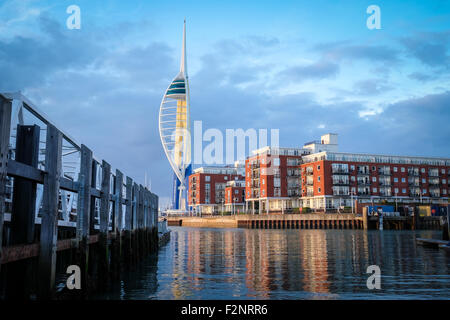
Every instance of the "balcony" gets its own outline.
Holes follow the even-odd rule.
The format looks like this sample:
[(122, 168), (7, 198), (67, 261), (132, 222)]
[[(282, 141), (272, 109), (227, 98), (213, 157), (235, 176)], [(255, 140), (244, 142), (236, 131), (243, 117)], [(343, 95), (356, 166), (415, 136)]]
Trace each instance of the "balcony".
[(411, 176), (419, 176), (419, 172), (418, 168), (417, 170), (408, 169), (408, 175)]
[(348, 174), (349, 172), (347, 167), (347, 169), (341, 168), (332, 168), (332, 173), (335, 174)]
[(348, 185), (349, 183), (349, 181), (347, 180), (333, 180), (333, 185)]

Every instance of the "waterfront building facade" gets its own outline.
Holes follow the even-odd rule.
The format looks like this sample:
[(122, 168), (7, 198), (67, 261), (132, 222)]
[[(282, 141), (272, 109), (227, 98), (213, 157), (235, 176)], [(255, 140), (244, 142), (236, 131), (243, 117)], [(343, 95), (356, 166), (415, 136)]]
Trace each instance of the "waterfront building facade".
[(215, 214), (226, 211), (225, 208), (225, 193), (227, 185), (230, 181), (240, 181), (244, 180), (244, 168), (237, 164), (233, 167), (226, 167), (214, 166), (197, 168), (189, 177), (189, 189), (188, 196), (189, 206), (192, 213), (204, 215), (207, 214)]
[(447, 204), (450, 190), (450, 158), (440, 158), (404, 156), (392, 156), (372, 154), (343, 153), (338, 151), (338, 143), (337, 134), (325, 134), (320, 140), (307, 143), (301, 148), (264, 148), (254, 151), (254, 155), (248, 157), (245, 164), (246, 189), (246, 210), (250, 213), (273, 213), (302, 212), (303, 209), (307, 210), (340, 211), (354, 206), (356, 201), (360, 203), (379, 203), (385, 201), (390, 202), (414, 204), (426, 203), (433, 204)]
[(225, 211), (234, 214), (238, 214), (245, 211), (245, 180), (233, 180), (227, 182), (225, 190)]
[(320, 209), (340, 208), (353, 205), (355, 200), (361, 203), (379, 203), (383, 201), (406, 203), (426, 203), (443, 204), (448, 203), (448, 196), (450, 188), (450, 159), (445, 158), (416, 157), (331, 152), (327, 151), (309, 155), (303, 157), (301, 168), (303, 186), (301, 192), (301, 206)]

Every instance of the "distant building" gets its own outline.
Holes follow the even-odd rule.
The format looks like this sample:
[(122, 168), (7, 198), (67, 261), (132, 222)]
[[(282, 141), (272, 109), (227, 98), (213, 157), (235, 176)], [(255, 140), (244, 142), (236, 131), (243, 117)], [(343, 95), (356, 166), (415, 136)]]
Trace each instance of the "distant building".
[(450, 186), (449, 178), (450, 174), (450, 158), (435, 158), (379, 155), (375, 154), (362, 154), (331, 152), (326, 151), (302, 157), (302, 180), (301, 205), (305, 207), (325, 209), (352, 205), (352, 200), (357, 199), (362, 203), (386, 201), (397, 201), (411, 203), (447, 203)]
[(411, 203), (448, 203), (448, 194), (450, 190), (450, 159), (443, 158), (393, 156), (368, 154), (338, 153), (338, 135), (330, 133), (322, 136), (320, 140), (306, 143), (302, 148), (273, 148), (267, 147), (253, 151), (254, 155), (248, 157), (245, 164), (246, 208), (248, 213), (280, 213), (291, 212), (305, 207), (324, 210), (337, 209), (351, 205), (356, 200), (361, 203), (378, 202), (384, 200)]
[(190, 208), (194, 213), (205, 214), (214, 214), (225, 211), (225, 190), (228, 182), (233, 181), (240, 181), (244, 180), (244, 168), (237, 163), (234, 167), (222, 167), (218, 166), (202, 167), (194, 170), (194, 171), (189, 178), (189, 186), (188, 199)]
[(253, 155), (249, 156), (244, 162), (237, 162), (234, 167), (205, 167), (196, 169), (189, 180), (189, 204), (194, 211), (206, 214), (214, 214), (222, 211), (235, 213), (243, 211), (254, 214), (302, 212), (303, 208), (327, 211), (338, 210), (354, 205), (356, 200), (360, 203), (379, 203), (383, 201), (413, 204), (426, 203), (438, 204), (448, 203), (450, 188), (450, 158), (443, 158), (347, 153), (338, 152), (338, 135), (330, 133), (322, 136), (320, 140), (306, 143), (302, 148), (279, 148), (265, 147), (252, 151)]
[(227, 183), (225, 190), (225, 211), (230, 213), (235, 214), (241, 213), (245, 211), (245, 180), (232, 180)]

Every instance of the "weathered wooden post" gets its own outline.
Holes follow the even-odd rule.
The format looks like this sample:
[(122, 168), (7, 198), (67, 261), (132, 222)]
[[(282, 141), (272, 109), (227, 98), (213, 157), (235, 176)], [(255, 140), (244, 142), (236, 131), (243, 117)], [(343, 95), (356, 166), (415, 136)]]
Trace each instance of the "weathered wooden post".
[[(11, 221), (11, 232), (10, 245), (25, 244), (30, 244), (34, 242), (35, 228), (36, 194), (37, 186), (36, 182), (18, 177), (15, 177), (14, 184)], [(38, 125), (30, 126), (17, 125), (15, 160), (35, 168), (38, 166), (39, 145), (40, 129)], [(19, 299), (29, 299), (31, 278), (31, 265), (29, 260), (22, 260), (14, 263), (9, 269), (7, 280), (7, 292), (8, 298)]]
[(133, 208), (133, 232), (132, 236), (133, 248), (133, 261), (136, 262), (138, 261), (139, 253), (139, 242), (138, 240), (140, 215), (139, 210), (139, 189), (138, 184), (134, 181), (133, 190), (134, 205)]
[(109, 271), (109, 261), (108, 238), (109, 223), (110, 201), (110, 188), (111, 166), (107, 162), (103, 160), (102, 163), (102, 175), (101, 192), (100, 201), (99, 238), (99, 281), (100, 287), (106, 287), (108, 279)]
[(124, 251), (124, 261), (126, 266), (131, 262), (131, 252), (132, 254), (131, 239), (132, 222), (133, 214), (133, 207), (132, 188), (133, 182), (131, 178), (127, 176), (126, 179), (126, 206), (124, 226), (124, 241), (123, 245)]
[(121, 247), (121, 236), (123, 216), (122, 213), (122, 203), (123, 195), (122, 197), (123, 179), (123, 175), (120, 170), (116, 170), (115, 180), (114, 187), (114, 223), (114, 227), (113, 231), (115, 236), (113, 249), (113, 262), (114, 270), (113, 274), (115, 278), (118, 278), (120, 274)]
[(144, 194), (143, 189), (144, 189), (142, 185), (139, 185), (138, 191), (139, 193), (139, 238), (138, 236), (139, 242), (139, 248), (140, 252), (139, 253), (140, 257), (142, 257), (145, 251), (144, 244)]
[[(95, 226), (96, 218), (95, 220), (96, 210), (96, 198), (92, 195), (91, 194), (90, 211), (90, 216), (89, 227), (90, 229), (89, 234), (92, 235), (96, 233)], [(91, 176), (91, 188), (96, 188), (97, 184), (97, 168), (98, 164), (96, 160), (93, 159), (91, 169), (92, 167)]]
[(369, 223), (368, 216), (368, 209), (367, 207), (363, 207), (363, 229), (366, 230), (368, 229), (368, 221)]
[(89, 246), (90, 216), (91, 190), (92, 168), (92, 151), (84, 145), (81, 145), (81, 150), (80, 171), (78, 180), (79, 184), (77, 207), (77, 226), (78, 256), (79, 266), (81, 270), (82, 281), (82, 290), (86, 293), (88, 289), (89, 279), (88, 280), (89, 254)]
[(45, 164), (46, 173), (44, 179), (43, 196), (42, 215), (40, 237), (40, 243), (38, 281), (38, 299), (44, 299), (52, 298), (54, 296), (56, 263), (57, 236), (58, 218), (58, 207), (60, 180), (62, 169), (62, 134), (57, 128), (50, 124), (47, 125)]
[(12, 101), (5, 98), (0, 94), (0, 269), (1, 271), (2, 249), (3, 229), (5, 209), (6, 208), (5, 203), (6, 188), (7, 178), (7, 171), (8, 153), (9, 147), (10, 129), (11, 121)]

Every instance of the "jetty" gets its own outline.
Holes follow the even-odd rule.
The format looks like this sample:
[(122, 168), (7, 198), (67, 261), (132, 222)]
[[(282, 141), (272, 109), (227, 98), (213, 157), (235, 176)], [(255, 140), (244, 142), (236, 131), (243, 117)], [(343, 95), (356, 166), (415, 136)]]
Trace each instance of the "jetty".
[[(57, 285), (67, 291), (64, 282), (68, 276), (66, 272), (70, 266), (77, 266), (81, 272), (81, 289), (69, 293), (82, 297), (94, 290), (102, 290), (112, 281), (119, 278), (121, 271), (136, 264), (148, 253), (157, 250), (160, 238), (166, 241), (170, 235), (165, 227), (166, 221), (158, 221), (158, 196), (117, 169), (113, 171), (108, 161), (97, 159), (89, 147), (78, 143), (47, 117), (22, 94), (0, 94), (0, 295), (7, 299), (48, 299), (57, 297)], [(26, 125), (23, 116), (25, 112), (34, 120)], [(13, 103), (18, 103), (18, 115), (12, 115)]]

